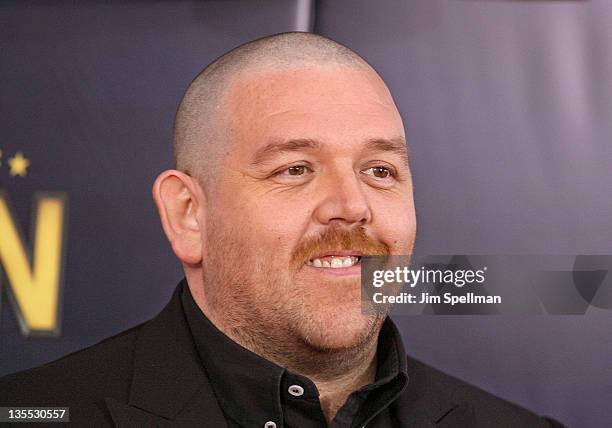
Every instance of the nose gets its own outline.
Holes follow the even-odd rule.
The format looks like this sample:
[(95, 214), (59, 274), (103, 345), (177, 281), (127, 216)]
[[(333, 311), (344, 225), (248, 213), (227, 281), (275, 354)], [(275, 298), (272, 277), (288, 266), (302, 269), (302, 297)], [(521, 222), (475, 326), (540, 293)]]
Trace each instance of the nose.
[(342, 173), (337, 173), (331, 174), (322, 181), (320, 186), (317, 188), (317, 192), (321, 199), (313, 214), (317, 222), (324, 225), (331, 225), (334, 223), (339, 223), (345, 226), (354, 226), (368, 224), (372, 218), (372, 214), (368, 200), (363, 188), (363, 183), (359, 177), (359, 173), (351, 169)]

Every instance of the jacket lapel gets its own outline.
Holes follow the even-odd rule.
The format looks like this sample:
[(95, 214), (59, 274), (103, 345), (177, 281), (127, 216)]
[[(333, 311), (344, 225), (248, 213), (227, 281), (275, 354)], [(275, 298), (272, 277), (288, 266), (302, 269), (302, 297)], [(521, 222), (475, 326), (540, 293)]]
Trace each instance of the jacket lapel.
[(142, 325), (135, 343), (134, 358), (134, 370), (130, 390), (128, 404), (122, 403), (112, 398), (104, 399), (114, 422), (118, 427), (141, 426), (192, 426), (204, 424), (217, 427), (226, 427), (226, 422), (205, 374), (184, 316), (180, 298), (182, 287), (187, 285), (183, 281), (176, 289), (168, 305), (153, 319)]
[(437, 428), (448, 427), (470, 427), (477, 426), (472, 406), (466, 403), (461, 403), (454, 395), (452, 385), (443, 382), (434, 373), (433, 369), (412, 358), (408, 357), (407, 362), (407, 369), (409, 380), (405, 391), (394, 404), (396, 411), (396, 417), (402, 428), (415, 427), (433, 427)]

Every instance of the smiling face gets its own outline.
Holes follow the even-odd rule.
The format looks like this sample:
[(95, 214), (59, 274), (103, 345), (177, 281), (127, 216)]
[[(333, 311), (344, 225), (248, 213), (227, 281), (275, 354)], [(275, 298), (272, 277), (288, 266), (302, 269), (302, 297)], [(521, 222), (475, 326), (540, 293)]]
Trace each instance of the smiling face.
[(206, 300), (213, 320), (265, 354), (295, 354), (296, 347), (326, 353), (365, 346), (378, 332), (382, 318), (361, 313), (360, 292), (360, 256), (364, 254), (411, 254), (415, 237), (416, 223), (411, 181), (401, 118), (385, 85), (373, 71), (344, 67), (304, 67), (279, 71), (259, 71), (237, 79), (228, 89), (225, 107), (231, 131), (225, 153), (207, 201), (203, 271)]

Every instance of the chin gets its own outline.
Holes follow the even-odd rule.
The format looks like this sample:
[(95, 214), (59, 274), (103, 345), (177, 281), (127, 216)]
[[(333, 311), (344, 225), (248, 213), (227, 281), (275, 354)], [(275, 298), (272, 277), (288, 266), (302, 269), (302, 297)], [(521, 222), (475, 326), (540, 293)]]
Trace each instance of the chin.
[(301, 336), (304, 342), (312, 348), (322, 352), (329, 352), (359, 348), (368, 343), (375, 337), (380, 326), (380, 322), (376, 316), (368, 315), (363, 315), (360, 310), (352, 310), (335, 307), (332, 311), (320, 311), (307, 317), (308, 321), (301, 326)]

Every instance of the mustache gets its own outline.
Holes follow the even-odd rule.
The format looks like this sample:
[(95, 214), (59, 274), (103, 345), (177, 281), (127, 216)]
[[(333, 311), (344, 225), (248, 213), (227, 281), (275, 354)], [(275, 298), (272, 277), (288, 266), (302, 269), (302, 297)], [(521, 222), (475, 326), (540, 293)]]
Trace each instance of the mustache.
[(317, 255), (328, 252), (348, 250), (359, 252), (364, 255), (390, 255), (390, 250), (388, 245), (368, 235), (365, 229), (361, 226), (349, 229), (336, 227), (324, 230), (321, 234), (304, 239), (296, 248), (293, 252), (291, 257), (292, 265), (298, 268), (306, 261)]

